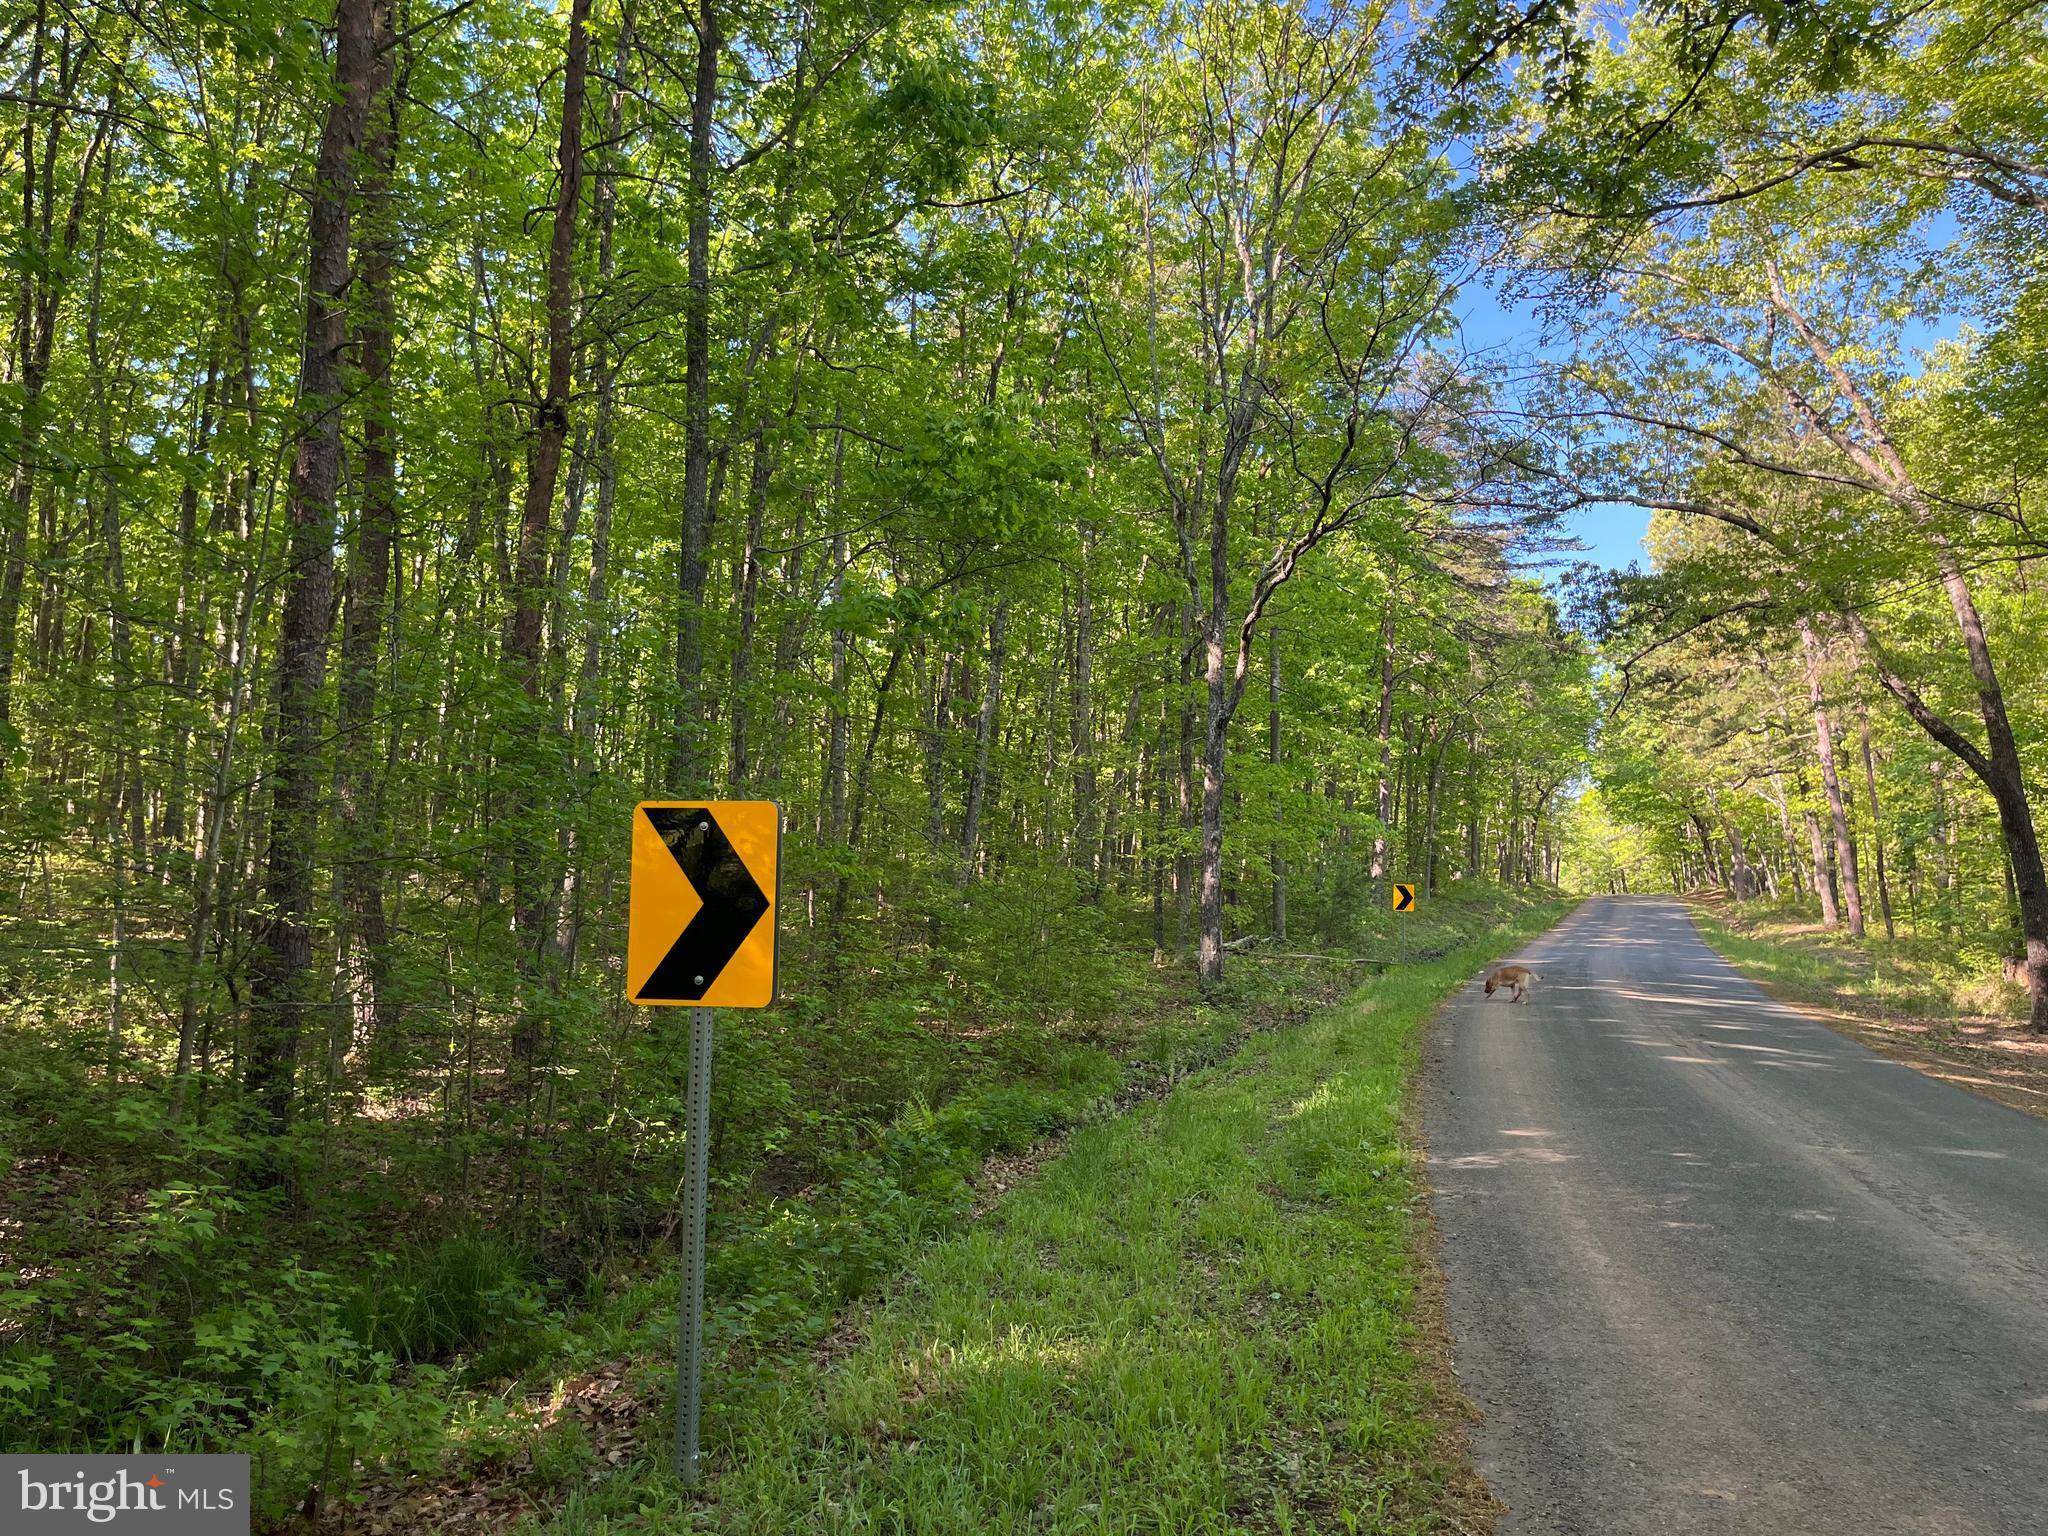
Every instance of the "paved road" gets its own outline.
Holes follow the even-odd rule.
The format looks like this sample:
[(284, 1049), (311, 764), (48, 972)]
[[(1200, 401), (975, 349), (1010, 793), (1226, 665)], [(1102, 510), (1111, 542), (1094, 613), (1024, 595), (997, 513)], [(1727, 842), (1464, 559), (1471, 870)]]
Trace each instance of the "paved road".
[(1484, 999), (1476, 983), (1446, 1011), (1431, 1039), (1426, 1118), (1460, 1380), (1486, 1417), (1476, 1436), (1479, 1466), (1511, 1510), (1502, 1533), (1825, 1536), (1829, 1533), (2048, 1533), (2048, 1124), (1918, 1074), (1773, 1003), (1707, 949), (1676, 902), (1596, 899), (1520, 956), (1546, 977), (1524, 1007)]

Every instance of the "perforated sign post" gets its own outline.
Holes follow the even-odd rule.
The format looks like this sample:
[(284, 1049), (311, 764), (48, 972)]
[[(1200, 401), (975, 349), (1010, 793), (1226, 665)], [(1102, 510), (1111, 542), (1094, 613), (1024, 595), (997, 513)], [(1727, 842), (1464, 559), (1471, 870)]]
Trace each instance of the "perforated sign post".
[(678, 1324), (676, 1471), (685, 1486), (695, 1486), (700, 1471), (699, 1424), (702, 1394), (701, 1332), (708, 1188), (709, 1098), (715, 1008), (767, 1008), (774, 1000), (780, 809), (772, 802), (641, 802), (634, 813), (626, 974), (629, 1002), (690, 1007), (683, 1224), (683, 1268)]

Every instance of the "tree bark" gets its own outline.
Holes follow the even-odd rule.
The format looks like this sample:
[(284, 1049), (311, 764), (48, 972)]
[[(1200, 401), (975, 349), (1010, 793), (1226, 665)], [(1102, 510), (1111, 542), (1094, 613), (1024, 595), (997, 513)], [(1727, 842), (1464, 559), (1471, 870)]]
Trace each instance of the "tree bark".
[[(575, 371), (576, 250), (583, 172), (583, 120), (587, 90), (589, 0), (572, 0), (565, 43), (562, 105), (545, 290), (545, 375), (527, 446), (527, 475), (510, 562), (511, 613), (504, 647), (526, 702), (514, 728), (523, 763), (512, 774), (507, 807), (498, 817), (515, 829), (508, 850), (514, 933), (521, 970), (528, 975), (541, 973), (562, 934), (549, 917), (550, 901), (566, 888), (552, 869), (559, 839), (536, 826), (537, 781), (560, 768), (533, 755), (555, 736), (556, 713), (544, 690), (543, 615), (550, 589), (549, 554)], [(531, 1064), (543, 1047), (543, 1021), (534, 1007), (522, 1005), (511, 1043), (515, 1059)]]
[(49, 374), (58, 315), (77, 245), (92, 174), (117, 118), (111, 94), (79, 163), (60, 236), (55, 221), (54, 187), (59, 145), (82, 61), (97, 51), (86, 47), (71, 51), (54, 78), (48, 77), (48, 0), (38, 0), (24, 82), (30, 100), (48, 103), (40, 157), (36, 146), (37, 113), (25, 107), (21, 127), (22, 186), (20, 248), (43, 255), (40, 274), (23, 264), (14, 330), (21, 434), (9, 450), (14, 462), (0, 532), (0, 769), (6, 764), (5, 737), (11, 723), (17, 629), (27, 566), (28, 533), (44, 416), (40, 407)]
[(926, 841), (934, 852), (940, 851), (945, 841), (945, 773), (946, 743), (951, 721), (955, 671), (959, 661), (949, 649), (942, 659), (930, 702), (925, 743)]
[(1002, 697), (1002, 679), (1006, 656), (1009, 602), (1007, 597), (999, 600), (989, 631), (989, 668), (984, 700), (977, 722), (974, 761), (967, 790), (961, 842), (962, 849), (961, 884), (971, 883), (976, 877), (978, 848), (987, 788), (990, 751)]
[(670, 792), (685, 795), (708, 787), (709, 771), (702, 693), (704, 656), (703, 607), (714, 508), (709, 498), (710, 428), (710, 283), (711, 198), (715, 151), (714, 135), (722, 36), (716, 0), (699, 0), (696, 17), (697, 49), (691, 96), (685, 326), (685, 427), (683, 507), (678, 566), (677, 702), (669, 765)]
[(1219, 985), (1223, 976), (1222, 862), (1224, 786), (1229, 718), (1225, 705), (1224, 652), (1221, 633), (1226, 617), (1219, 603), (1211, 614), (1211, 626), (1205, 642), (1208, 702), (1201, 755), (1202, 780), (1199, 817), (1198, 924), (1197, 974), (1205, 986)]
[(1737, 899), (1751, 899), (1760, 894), (1760, 883), (1755, 869), (1751, 864), (1741, 831), (1733, 819), (1724, 810), (1721, 817), (1731, 856), (1731, 885)]
[(1280, 632), (1276, 624), (1268, 632), (1268, 762), (1275, 771), (1274, 841), (1271, 856), (1271, 874), (1273, 883), (1272, 916), (1275, 940), (1285, 941), (1287, 937), (1287, 872), (1281, 837), (1283, 794), (1279, 781), (1279, 771), (1282, 761)]
[(134, 713), (135, 676), (132, 627), (125, 563), (121, 492), (114, 475), (114, 403), (109, 397), (107, 361), (101, 343), (109, 192), (116, 151), (111, 147), (100, 163), (101, 189), (90, 267), (86, 324), (86, 356), (100, 469), (95, 497), (101, 534), (107, 619), (112, 663), (113, 786), (108, 819), (111, 883), (106, 1064), (108, 1082), (118, 1081), (125, 1046), (123, 958), (127, 934), (127, 880), (142, 841)]
[(1801, 619), (1800, 630), (1815, 732), (1815, 746), (1832, 825), (1850, 937), (1861, 939), (1865, 932), (1856, 848), (1847, 817), (1836, 762), (1832, 722), (1824, 700), (1821, 646), (1809, 620)]
[(762, 545), (773, 462), (773, 446), (768, 435), (768, 421), (764, 410), (753, 435), (744, 542), (739, 570), (738, 627), (731, 667), (729, 790), (736, 795), (743, 793), (754, 771), (749, 755), (748, 727), (751, 713), (750, 695), (753, 652), (758, 621)]
[[(583, 122), (587, 89), (589, 0), (572, 0), (566, 42), (555, 205), (552, 217), (546, 279), (546, 371), (542, 397), (536, 404), (513, 568), (513, 613), (506, 647), (527, 702), (526, 731), (551, 738), (555, 728), (553, 710), (543, 708), (542, 617), (549, 590), (549, 552), (563, 451), (570, 429), (570, 403), (575, 369), (576, 249), (583, 171)], [(514, 921), (525, 964), (538, 966), (555, 935), (546, 917), (550, 893), (557, 887), (547, 870), (554, 838), (527, 833), (513, 851)], [(522, 782), (513, 792), (512, 823), (529, 823), (534, 791)], [(513, 1041), (522, 1057), (538, 1047), (537, 1024), (524, 1017)]]
[(381, 792), (369, 763), (375, 752), (379, 641), (383, 631), (398, 510), (394, 449), (395, 417), (391, 375), (395, 318), (392, 278), (395, 245), (389, 194), (398, 138), (401, 89), (394, 80), (392, 21), (388, 5), (379, 5), (372, 116), (366, 133), (360, 213), (364, 230), (358, 276), (362, 315), (357, 326), (362, 405), (361, 508), (344, 601), (338, 690), (336, 808), (342, 836), (340, 880), (344, 923), (342, 951), (355, 1046), (381, 1050), (392, 1037), (387, 926), (384, 899)]
[(1438, 736), (1428, 778), (1423, 838), (1423, 879), (1425, 894), (1433, 898), (1437, 893), (1439, 857), (1438, 838), (1442, 777), (1452, 731), (1448, 723)]
[(1860, 702), (1857, 709), (1861, 751), (1870, 819), (1875, 871), (1881, 914), (1888, 940), (1897, 938), (1888, 881), (1882, 821), (1878, 800), (1873, 747), (1867, 707)]
[(1097, 838), (1100, 814), (1097, 796), (1096, 746), (1093, 715), (1094, 631), (1090, 565), (1094, 539), (1085, 524), (1080, 530), (1074, 620), (1075, 626), (1071, 708), (1072, 787), (1074, 823), (1073, 855), (1079, 865), (1082, 887), (1092, 900), (1100, 895), (1103, 874)]
[(287, 490), (289, 558), (280, 623), (266, 892), (271, 911), (256, 962), (244, 1083), (269, 1128), (282, 1133), (289, 1125), (294, 1065), (310, 997), (314, 871), (321, 778), (321, 707), (331, 602), (336, 488), (339, 476), (351, 199), (374, 81), (375, 0), (336, 0), (335, 92), (323, 122), (309, 212), (306, 299), (294, 449)]
[[(828, 841), (836, 847), (843, 843), (847, 824), (847, 760), (850, 735), (849, 694), (852, 635), (844, 627), (834, 627), (831, 638), (832, 672), (832, 704), (829, 712), (825, 774)], [(842, 535), (835, 543), (835, 560), (843, 566), (845, 558), (845, 543)]]
[(1466, 879), (1477, 881), (1481, 867), (1483, 836), (1483, 809), (1481, 793), (1483, 764), (1479, 753), (1480, 729), (1476, 717), (1469, 729), (1467, 747), (1467, 813), (1464, 873)]
[(1383, 611), (1379, 635), (1380, 655), (1379, 691), (1375, 721), (1375, 739), (1377, 746), (1377, 789), (1376, 812), (1378, 821), (1373, 844), (1370, 877), (1376, 902), (1386, 896), (1388, 828), (1392, 815), (1392, 787), (1389, 771), (1395, 674), (1395, 594), (1391, 587)]
[(1801, 873), (1800, 854), (1792, 823), (1788, 797), (1780, 774), (1773, 774), (1769, 781), (1772, 788), (1772, 799), (1777, 812), (1786, 861), (1786, 869), (1791, 876), (1795, 893), (1804, 889), (1804, 881)]
[[(603, 642), (608, 631), (610, 540), (616, 505), (617, 471), (614, 420), (618, 364), (600, 317), (591, 364), (596, 398), (590, 445), (597, 481), (584, 600), (581, 657), (570, 706), (571, 765), (580, 814), (568, 818), (564, 842), (559, 942), (567, 965), (573, 970), (581, 941), (581, 813), (586, 813), (596, 778), (597, 699), (602, 675)], [(616, 265), (615, 243), (618, 169), (622, 156), (624, 101), (629, 92), (637, 5), (628, 0), (621, 12), (603, 131), (604, 150), (593, 177), (593, 199), (597, 230), (597, 303), (609, 302)]]
[(1803, 809), (1802, 815), (1807, 830), (1810, 850), (1813, 884), (1821, 904), (1823, 926), (1831, 930), (1841, 925), (1836, 884), (1824, 834), (1818, 816), (1810, 809)]

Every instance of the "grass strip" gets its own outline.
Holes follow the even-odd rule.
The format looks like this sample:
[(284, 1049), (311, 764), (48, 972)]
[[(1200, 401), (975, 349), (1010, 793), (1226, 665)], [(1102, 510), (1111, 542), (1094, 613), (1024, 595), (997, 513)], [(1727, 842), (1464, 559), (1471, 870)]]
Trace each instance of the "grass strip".
[(1425, 1374), (1410, 1344), (1419, 1279), (1421, 1183), (1400, 1133), (1422, 1023), (1477, 967), (1557, 921), (1565, 903), (1529, 908), (1440, 958), (1375, 978), (1301, 1025), (1263, 1035), (1161, 1099), (1076, 1133), (1065, 1153), (973, 1227), (924, 1251), (894, 1295), (868, 1312), (864, 1337), (836, 1357), (722, 1385), (704, 1426), (715, 1472), (701, 1499), (686, 1497), (653, 1456), (572, 1497), (543, 1528), (554, 1536), (640, 1531), (969, 1533), (1423, 1531), (1441, 1528), (1440, 1501), (1452, 1470)]
[(1888, 941), (1874, 933), (1862, 941), (1821, 927), (1812, 915), (1797, 907), (1758, 903), (1742, 907), (1694, 901), (1689, 904), (1695, 923), (1710, 944), (1748, 976), (1781, 991), (1787, 998), (1876, 1017), (1942, 1020), (1970, 1016), (2021, 1022), (2025, 1018), (2023, 989), (2002, 979), (1997, 949), (1988, 936), (1956, 937), (1917, 935)]

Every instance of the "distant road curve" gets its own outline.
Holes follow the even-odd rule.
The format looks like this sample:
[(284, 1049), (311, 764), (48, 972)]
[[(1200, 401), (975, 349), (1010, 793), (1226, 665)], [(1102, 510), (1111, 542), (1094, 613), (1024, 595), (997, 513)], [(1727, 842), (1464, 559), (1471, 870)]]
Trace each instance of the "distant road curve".
[(1643, 898), (1596, 898), (1517, 957), (1544, 975), (1525, 1007), (1483, 998), (1476, 982), (1449, 1006), (1431, 1036), (1424, 1112), (1459, 1379), (1486, 1417), (1475, 1438), (1479, 1467), (1510, 1508), (1502, 1532), (1729, 1536), (2048, 1535), (2048, 1125), (1879, 1056), (1763, 995), (1703, 944), (1679, 903)]

